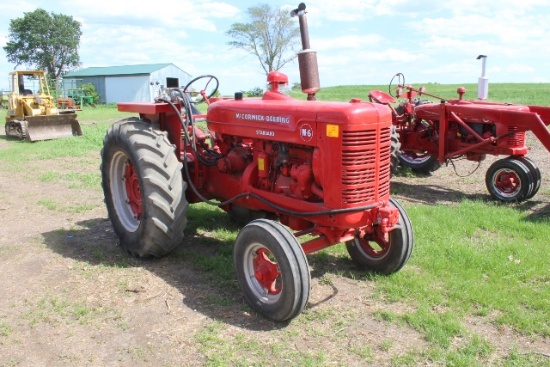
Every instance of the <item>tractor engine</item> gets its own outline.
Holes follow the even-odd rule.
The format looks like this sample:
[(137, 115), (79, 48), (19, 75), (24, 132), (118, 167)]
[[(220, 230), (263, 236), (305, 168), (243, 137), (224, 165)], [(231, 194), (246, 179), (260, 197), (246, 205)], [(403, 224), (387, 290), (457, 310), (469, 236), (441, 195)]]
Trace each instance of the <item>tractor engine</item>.
[[(237, 147), (231, 149), (228, 154), (216, 163), (221, 173), (241, 174), (249, 164), (254, 164), (254, 155), (256, 158), (256, 176), (254, 182), (254, 186), (262, 190), (269, 191), (297, 199), (318, 202), (323, 198), (322, 192), (314, 180), (312, 165), (313, 159), (313, 149), (277, 142), (257, 140), (247, 147), (242, 143), (236, 143)], [(317, 195), (313, 195), (314, 189)]]

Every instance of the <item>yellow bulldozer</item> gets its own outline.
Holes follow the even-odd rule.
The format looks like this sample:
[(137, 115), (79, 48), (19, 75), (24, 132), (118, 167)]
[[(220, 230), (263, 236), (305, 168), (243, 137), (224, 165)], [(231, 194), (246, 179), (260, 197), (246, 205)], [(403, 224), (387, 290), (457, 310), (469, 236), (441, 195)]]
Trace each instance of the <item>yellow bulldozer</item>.
[(66, 111), (62, 114), (57, 107), (48, 85), (45, 72), (40, 70), (28, 71), (17, 71), (10, 72), (11, 86), (11, 92), (9, 96), (5, 128), (6, 136), (30, 141), (47, 140), (72, 136), (81, 136), (82, 132), (74, 111)]

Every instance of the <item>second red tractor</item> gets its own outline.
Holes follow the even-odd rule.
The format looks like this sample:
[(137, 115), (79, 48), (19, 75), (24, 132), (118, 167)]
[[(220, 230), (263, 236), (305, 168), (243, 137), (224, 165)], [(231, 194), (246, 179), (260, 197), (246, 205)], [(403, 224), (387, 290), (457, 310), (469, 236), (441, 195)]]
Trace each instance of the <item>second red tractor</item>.
[[(466, 100), (462, 97), (466, 91), (463, 87), (457, 90), (458, 98), (448, 99), (427, 93), (424, 88), (418, 88), (405, 84), (403, 74), (395, 74), (398, 81), (393, 89), (390, 81), (390, 94), (376, 90), (370, 91), (369, 98), (373, 101), (389, 106), (392, 111), (394, 127), (399, 135), (400, 149), (399, 159), (401, 164), (419, 173), (429, 174), (445, 163), (460, 158), (480, 162), (488, 155), (505, 156), (492, 164), (487, 171), (485, 180), (488, 191), (495, 199), (506, 202), (528, 200), (536, 194), (541, 184), (541, 172), (535, 163), (527, 157), (529, 149), (526, 143), (526, 132), (531, 131), (550, 152), (550, 133), (547, 127), (550, 123), (550, 107), (533, 106), (491, 102), (480, 100)], [(426, 96), (438, 99), (440, 103), (433, 103), (419, 97)], [(398, 103), (394, 97), (401, 98), (402, 102)]]

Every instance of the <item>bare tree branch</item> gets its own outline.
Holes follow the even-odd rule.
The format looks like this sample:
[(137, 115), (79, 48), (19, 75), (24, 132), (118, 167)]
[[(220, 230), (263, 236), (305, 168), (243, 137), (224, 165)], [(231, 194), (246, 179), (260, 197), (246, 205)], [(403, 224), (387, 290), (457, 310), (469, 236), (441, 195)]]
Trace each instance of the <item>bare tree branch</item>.
[(286, 11), (279, 9), (273, 9), (269, 4), (261, 4), (250, 8), (246, 11), (250, 19), (250, 23), (234, 23), (226, 33), (234, 40), (227, 43), (234, 48), (239, 48), (257, 57), (262, 67), (266, 74), (271, 71), (279, 70), (286, 64), (291, 61), (296, 57), (294, 48), (298, 43), (299, 29), (294, 23)]

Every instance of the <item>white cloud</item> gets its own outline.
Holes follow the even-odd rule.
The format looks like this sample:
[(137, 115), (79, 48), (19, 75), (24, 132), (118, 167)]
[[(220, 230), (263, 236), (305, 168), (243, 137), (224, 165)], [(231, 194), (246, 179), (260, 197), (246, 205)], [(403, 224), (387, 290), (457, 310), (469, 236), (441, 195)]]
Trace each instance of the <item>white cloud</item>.
[(331, 21), (346, 21), (351, 22), (366, 19), (372, 11), (377, 0), (349, 0), (344, 2), (340, 2), (331, 0), (314, 0), (307, 3), (306, 11), (311, 13), (312, 17), (318, 17), (323, 19), (327, 19)]
[(123, 0), (114, 0), (74, 1), (63, 0), (62, 3), (68, 11), (79, 17), (86, 17), (89, 24), (98, 24), (125, 25), (130, 24), (148, 27), (163, 27), (173, 29), (197, 29), (205, 31), (217, 31), (215, 19), (234, 17), (241, 10), (227, 3), (219, 2), (179, 0), (165, 0), (158, 4), (158, 8), (152, 6), (136, 6), (135, 1)]
[[(351, 0), (345, 3), (326, 0), (306, 1), (312, 49), (317, 50), (322, 86), (345, 84), (385, 84), (397, 72), (404, 72), (411, 81), (450, 83), (475, 82), (480, 72), (480, 63), (475, 58), (480, 54), (488, 54), (488, 73), (492, 81), (545, 81), (550, 64), (550, 48), (546, 47), (550, 26), (549, 22), (550, 4), (545, 0), (503, 0), (496, 2), (464, 0), (459, 3), (427, 0), (420, 3), (407, 0)], [(84, 67), (166, 62), (171, 62), (193, 75), (214, 74), (220, 78), (222, 91), (230, 93), (265, 85), (265, 77), (257, 59), (241, 50), (232, 50), (226, 44), (229, 40), (225, 33), (231, 23), (246, 21), (246, 9), (258, 3), (254, 0), (166, 0), (161, 3), (144, 6), (125, 0), (97, 0), (90, 2), (64, 0), (44, 2), (24, 0), (18, 3), (4, 1), (0, 6), (0, 44), (6, 44), (9, 20), (40, 7), (48, 11), (72, 16), (82, 23), (83, 34), (79, 51)], [(299, 80), (297, 62), (282, 69), (293, 83)], [(0, 78), (12, 69), (0, 47)], [(295, 8), (297, 4), (285, 2), (284, 8)]]
[(362, 35), (351, 35), (341, 36), (330, 38), (325, 38), (319, 39), (314, 41), (316, 46), (315, 49), (319, 51), (330, 50), (339, 50), (343, 49), (352, 50), (362, 50), (372, 46), (381, 44), (385, 39), (380, 35), (374, 34), (364, 34)]
[[(166, 62), (168, 57), (173, 57), (177, 54), (185, 51), (181, 44), (181, 39), (186, 37), (185, 31), (178, 34), (172, 34), (171, 37), (166, 37), (166, 31), (161, 28), (146, 28), (130, 25), (116, 26), (85, 29), (81, 41), (80, 55), (85, 67), (94, 66), (122, 65), (140, 63)], [(153, 61), (160, 56), (163, 60)]]

